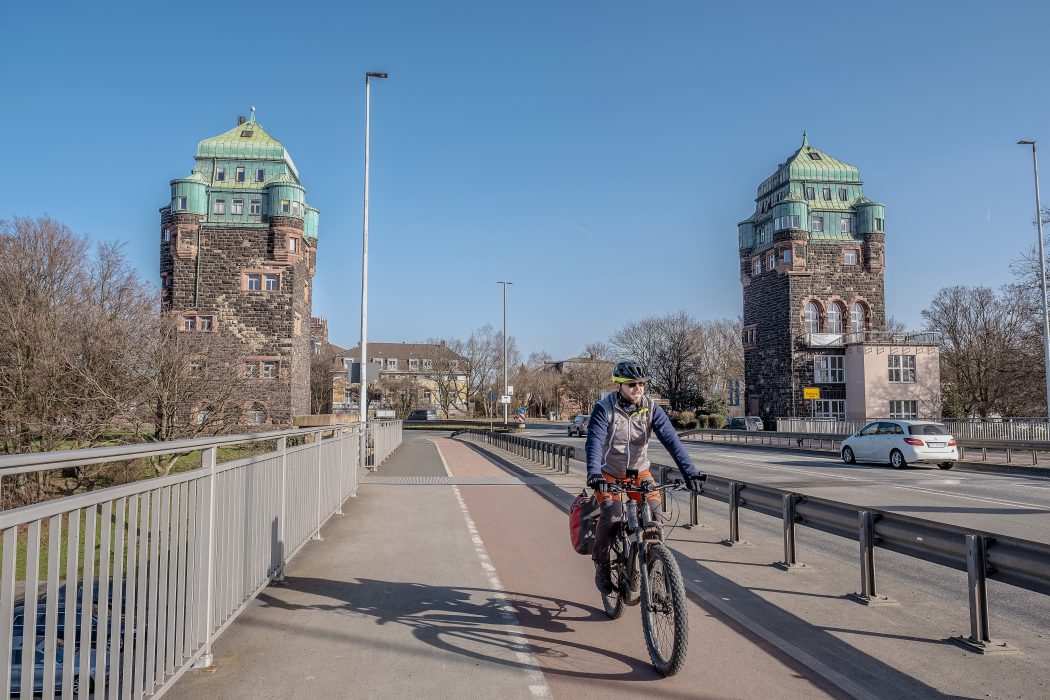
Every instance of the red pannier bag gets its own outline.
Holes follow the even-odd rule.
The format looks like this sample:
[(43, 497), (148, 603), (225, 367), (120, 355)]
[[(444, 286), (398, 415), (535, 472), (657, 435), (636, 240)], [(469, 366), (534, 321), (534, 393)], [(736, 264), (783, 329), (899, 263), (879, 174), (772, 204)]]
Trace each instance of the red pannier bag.
[(569, 511), (569, 520), (570, 538), (573, 549), (581, 555), (590, 555), (593, 549), (596, 529), (600, 509), (594, 496), (584, 490), (574, 499)]

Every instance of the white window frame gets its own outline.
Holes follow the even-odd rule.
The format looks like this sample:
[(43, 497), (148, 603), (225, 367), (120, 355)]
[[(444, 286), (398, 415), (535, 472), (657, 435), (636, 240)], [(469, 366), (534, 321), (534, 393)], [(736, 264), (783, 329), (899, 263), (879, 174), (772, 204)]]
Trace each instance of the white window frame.
[(244, 203), (244, 199), (233, 199), (231, 202), (231, 215), (243, 215)]
[(820, 399), (815, 402), (814, 410), (816, 418), (828, 418), (840, 420), (846, 420), (845, 399)]
[(850, 333), (860, 333), (866, 331), (866, 325), (867, 315), (864, 306), (858, 302), (851, 305), (850, 316)]
[(386, 362), (387, 362), (387, 370), (398, 370), (398, 362), (397, 358), (388, 358)]
[(769, 270), (773, 270), (775, 268), (776, 264), (777, 257), (775, 252), (771, 251), (767, 257), (767, 265)]
[(288, 248), (290, 252), (297, 252), (298, 238), (290, 237), (288, 243)]
[(824, 217), (820, 215), (812, 214), (810, 224), (810, 231), (815, 233), (820, 232), (820, 233), (824, 232)]
[(212, 215), (225, 215), (226, 211), (226, 199), (215, 199), (213, 203)]
[(245, 167), (241, 166), (237, 166), (235, 172), (235, 182), (245, 182), (246, 174)]
[(171, 231), (170, 227), (166, 227), (164, 230), (163, 235), (163, 241), (166, 242), (170, 242), (171, 238)]
[(760, 258), (753, 261), (753, 276), (759, 276), (762, 272), (762, 262)]
[(421, 363), (421, 368), (428, 371), (433, 369), (433, 363), (432, 359), (423, 359)]
[(261, 200), (250, 200), (249, 205), (249, 215), (261, 215)]
[(185, 316), (183, 319), (183, 331), (191, 332), (196, 330), (196, 316)]
[(804, 308), (804, 327), (806, 333), (820, 333), (821, 329), (820, 309), (818, 304), (814, 301), (808, 301)]
[(808, 186), (804, 188), (804, 198), (809, 201), (815, 201), (816, 199), (815, 188)]
[(874, 225), (875, 231), (879, 232), (883, 231), (884, 221), (882, 218), (874, 218)]
[(246, 288), (249, 291), (262, 291), (262, 275), (257, 273), (251, 273), (247, 275)]
[(419, 371), (419, 359), (409, 359), (409, 371)]
[(852, 233), (852, 220), (848, 217), (843, 217), (840, 221), (840, 233)]
[(904, 420), (918, 420), (917, 409), (917, 400), (892, 400), (889, 402), (890, 408), (890, 418)]
[(198, 330), (204, 332), (209, 332), (213, 330), (214, 321), (211, 315), (198, 316)]
[(842, 201), (847, 201), (847, 189), (845, 188), (839, 188), (839, 200)]
[(855, 266), (858, 264), (859, 254), (856, 249), (845, 249), (843, 252), (843, 265), (850, 266)]
[(257, 379), (260, 375), (259, 363), (255, 361), (244, 361), (244, 368), (243, 377), (246, 379)]
[(840, 334), (844, 332), (844, 319), (845, 311), (843, 306), (837, 302), (832, 302), (827, 309), (827, 333)]
[(177, 210), (183, 211), (187, 210), (188, 206), (188, 197), (184, 196), (178, 196), (177, 199)]
[(832, 190), (830, 187), (822, 188), (822, 199), (825, 201), (832, 201)]
[(256, 182), (263, 182), (265, 179), (265, 168), (256, 168)]
[(844, 355), (816, 355), (814, 358), (814, 382), (821, 384), (840, 384), (845, 382), (844, 375)]
[(888, 374), (889, 382), (894, 383), (915, 383), (917, 380), (916, 355), (890, 354), (888, 357)]
[(215, 182), (225, 182), (225, 167), (216, 168), (215, 175)]
[(277, 379), (279, 372), (278, 365), (278, 361), (274, 360), (266, 360), (261, 363), (262, 367), (261, 374), (262, 378), (267, 379)]
[(276, 273), (265, 273), (263, 276), (263, 289), (266, 291), (280, 291), (280, 275)]

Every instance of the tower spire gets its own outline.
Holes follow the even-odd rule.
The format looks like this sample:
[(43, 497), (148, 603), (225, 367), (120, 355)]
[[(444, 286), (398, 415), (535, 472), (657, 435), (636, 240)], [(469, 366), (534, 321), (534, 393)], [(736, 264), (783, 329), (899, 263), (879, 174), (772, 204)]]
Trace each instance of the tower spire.
[(251, 105), (250, 110), (250, 117), (249, 121), (253, 123), (255, 122), (255, 113), (256, 109), (254, 105)]
[[(807, 148), (809, 147), (808, 136), (806, 131), (804, 129), (803, 136), (802, 148)], [(253, 108), (253, 115), (254, 113), (254, 106)], [(253, 116), (253, 120), (254, 122), (254, 118)]]

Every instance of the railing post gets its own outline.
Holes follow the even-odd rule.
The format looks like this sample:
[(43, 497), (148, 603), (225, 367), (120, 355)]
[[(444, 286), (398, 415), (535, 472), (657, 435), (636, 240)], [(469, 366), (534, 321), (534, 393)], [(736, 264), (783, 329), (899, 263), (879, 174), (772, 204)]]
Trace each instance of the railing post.
[(286, 562), (286, 518), (287, 496), (286, 486), (287, 480), (286, 476), (287, 462), (287, 437), (280, 437), (277, 442), (277, 450), (280, 456), (280, 506), (278, 525), (278, 568), (272, 580), (279, 582), (284, 582), (284, 569)]
[(689, 498), (689, 506), (690, 512), (688, 525), (691, 527), (696, 527), (700, 526), (699, 517), (699, 510), (698, 506), (699, 502), (699, 495), (694, 491), (690, 491)]
[(988, 541), (983, 535), (975, 534), (965, 535), (967, 550), (967, 563), (968, 589), (971, 630), (969, 637), (957, 636), (951, 640), (972, 651), (984, 654), (1007, 654), (1018, 653), (1017, 649), (1002, 641), (992, 640), (990, 636), (987, 588), (987, 547)]
[(749, 542), (740, 539), (739, 530), (739, 511), (741, 484), (734, 481), (729, 483), (729, 514), (730, 534), (728, 539), (722, 541), (723, 545), (732, 547), (737, 546), (750, 546)]
[(217, 452), (217, 448), (212, 447), (202, 450), (202, 466), (207, 473), (208, 491), (207, 496), (208, 500), (205, 545), (206, 549), (205, 574), (205, 622), (204, 626), (205, 646), (204, 651), (194, 664), (194, 668), (206, 668), (213, 665), (214, 659), (211, 648), (213, 629), (212, 619), (213, 615), (214, 580), (215, 516), (215, 501), (217, 481), (215, 472)]
[(861, 590), (848, 596), (855, 601), (868, 606), (893, 605), (900, 605), (897, 601), (877, 594), (874, 553), (876, 543), (875, 532), (875, 523), (878, 516), (868, 511), (858, 511), (858, 534), (860, 557)]
[[(316, 506), (316, 529), (313, 539), (317, 541), (323, 541), (321, 534), (321, 505), (322, 483), (321, 443), (322, 435), (321, 431), (313, 432), (316, 455), (315, 461), (317, 473)], [(373, 455), (375, 454), (375, 443), (373, 449)], [(375, 462), (374, 455), (373, 457), (373, 465)]]
[(799, 499), (798, 494), (784, 494), (782, 507), (783, 525), (784, 557), (783, 561), (776, 563), (776, 567), (786, 571), (806, 571), (810, 568), (796, 560), (795, 534), (796, 506)]

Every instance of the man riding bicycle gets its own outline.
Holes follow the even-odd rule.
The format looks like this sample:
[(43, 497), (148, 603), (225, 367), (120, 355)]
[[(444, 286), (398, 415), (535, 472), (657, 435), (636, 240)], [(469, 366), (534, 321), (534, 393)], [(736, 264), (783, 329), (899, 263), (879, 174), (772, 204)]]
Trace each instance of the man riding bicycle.
[[(619, 389), (594, 404), (589, 421), (586, 445), (587, 485), (593, 489), (601, 509), (592, 556), (595, 566), (595, 584), (606, 596), (612, 592), (609, 556), (614, 534), (623, 516), (621, 502), (608, 491), (608, 483), (629, 483), (638, 487), (643, 482), (656, 483), (650, 473), (647, 452), (649, 440), (654, 432), (676, 463), (691, 491), (699, 492), (707, 476), (699, 472), (684, 448), (666, 413), (652, 398), (645, 395), (645, 387), (648, 377), (641, 365), (629, 361), (616, 364), (612, 377)], [(657, 512), (660, 501), (659, 491), (648, 496), (653, 512)], [(630, 497), (640, 502), (641, 494), (631, 492)]]

